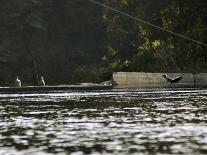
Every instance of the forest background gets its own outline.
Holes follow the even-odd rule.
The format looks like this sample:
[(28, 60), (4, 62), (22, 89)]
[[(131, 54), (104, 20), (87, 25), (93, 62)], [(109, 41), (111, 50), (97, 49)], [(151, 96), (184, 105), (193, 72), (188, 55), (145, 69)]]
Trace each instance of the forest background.
[[(97, 5), (88, 0), (0, 0), (0, 85), (3, 86), (11, 85), (18, 74), (24, 85), (33, 85), (37, 84), (37, 75), (45, 77), (47, 84), (66, 84), (84, 82), (97, 82), (110, 80), (113, 71), (156, 72), (189, 72), (194, 73), (207, 72), (207, 47), (174, 35), (160, 30), (103, 7)], [(166, 29), (207, 44), (207, 0), (96, 0), (98, 2), (124, 12), (133, 16), (149, 22)]]

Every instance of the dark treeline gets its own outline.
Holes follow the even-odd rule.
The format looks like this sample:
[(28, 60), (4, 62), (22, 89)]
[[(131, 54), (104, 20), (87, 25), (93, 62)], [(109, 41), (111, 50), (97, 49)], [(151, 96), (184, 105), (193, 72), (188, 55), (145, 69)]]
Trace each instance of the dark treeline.
[[(207, 56), (206, 47), (162, 31), (105, 8), (97, 5), (88, 0), (1, 0), (0, 11), (0, 75), (1, 85), (10, 85), (15, 79), (17, 75), (21, 78), (24, 84), (37, 84), (37, 78), (36, 69), (39, 76), (44, 76), (48, 84), (52, 84), (84, 82), (96, 82), (110, 79), (112, 71), (133, 71), (156, 72), (206, 72), (207, 62)], [(135, 17), (140, 18), (161, 27), (207, 44), (207, 0), (97, 0), (97, 1), (109, 6), (127, 13)]]

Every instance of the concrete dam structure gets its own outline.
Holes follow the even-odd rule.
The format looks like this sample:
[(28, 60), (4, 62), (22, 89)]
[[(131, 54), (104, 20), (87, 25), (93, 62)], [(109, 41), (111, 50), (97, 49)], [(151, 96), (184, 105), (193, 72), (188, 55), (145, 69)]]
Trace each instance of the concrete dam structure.
[[(152, 87), (161, 87), (165, 88), (170, 87), (178, 87), (176, 88), (183, 87), (206, 87), (207, 85), (207, 73), (192, 74), (192, 73), (155, 73), (135, 72), (114, 72), (113, 75), (113, 82), (115, 86), (115, 88), (133, 88)], [(176, 83), (172, 83), (172, 84), (166, 80), (163, 76), (165, 74), (170, 78), (174, 78), (177, 77), (182, 76), (182, 79)]]

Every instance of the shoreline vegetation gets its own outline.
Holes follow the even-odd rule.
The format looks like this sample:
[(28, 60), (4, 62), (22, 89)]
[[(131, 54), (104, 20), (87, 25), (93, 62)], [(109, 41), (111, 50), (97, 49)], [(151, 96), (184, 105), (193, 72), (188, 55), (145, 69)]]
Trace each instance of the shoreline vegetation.
[[(24, 84), (31, 85), (38, 85), (38, 78), (44, 75), (47, 85), (69, 84), (85, 82), (92, 82), (97, 83), (102, 81), (111, 80), (111, 76), (113, 72), (123, 71), (132, 72), (158, 72), (162, 73), (167, 72), (176, 72), (180, 73), (184, 72), (197, 73), (207, 72), (207, 47), (178, 37), (156, 29), (105, 8), (96, 5), (87, 0), (65, 0), (61, 1), (41, 0), (32, 0), (28, 1), (22, 0), (2, 0), (0, 7), (0, 86), (9, 86), (13, 85), (17, 75), (23, 80)], [(118, 0), (113, 1), (109, 0), (96, 0), (98, 2), (124, 12), (134, 17), (142, 19), (163, 28), (199, 41), (207, 45), (207, 0), (182, 0), (184, 1), (176, 0), (172, 1), (166, 0), (151, 0), (147, 1), (139, 0), (126, 0), (122, 1)]]

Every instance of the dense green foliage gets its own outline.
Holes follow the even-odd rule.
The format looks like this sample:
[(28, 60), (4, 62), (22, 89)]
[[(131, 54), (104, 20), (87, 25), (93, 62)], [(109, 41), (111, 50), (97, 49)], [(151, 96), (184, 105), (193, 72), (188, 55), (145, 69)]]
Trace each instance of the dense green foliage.
[[(38, 76), (44, 76), (46, 80), (49, 84), (84, 82), (95, 82), (109, 79), (113, 71), (134, 71), (157, 72), (206, 72), (207, 62), (207, 58), (206, 47), (162, 31), (105, 8), (99, 6), (87, 0), (63, 0), (59, 1), (53, 0), (1, 0), (0, 11), (0, 75), (1, 85), (8, 85), (12, 83), (17, 75), (23, 80), (24, 84), (33, 84), (37, 83), (37, 70)], [(207, 44), (207, 0), (97, 0), (97, 1), (114, 8), (125, 12), (135, 17), (145, 20), (168, 30), (173, 31)]]
[[(122, 15), (106, 10), (105, 11), (105, 19), (107, 24), (108, 36), (109, 40), (108, 45), (108, 58), (106, 58), (106, 64), (110, 66), (112, 69), (134, 71), (159, 72), (196, 72), (205, 71), (207, 59), (206, 47), (159, 30), (147, 25), (130, 19)], [(204, 0), (181, 0), (158, 0), (154, 1), (152, 0), (148, 1), (144, 0), (116, 0), (112, 1), (108, 0), (105, 2), (110, 6), (123, 11), (138, 18), (143, 19), (168, 30), (176, 32), (183, 35), (205, 43), (207, 43), (207, 2)]]

